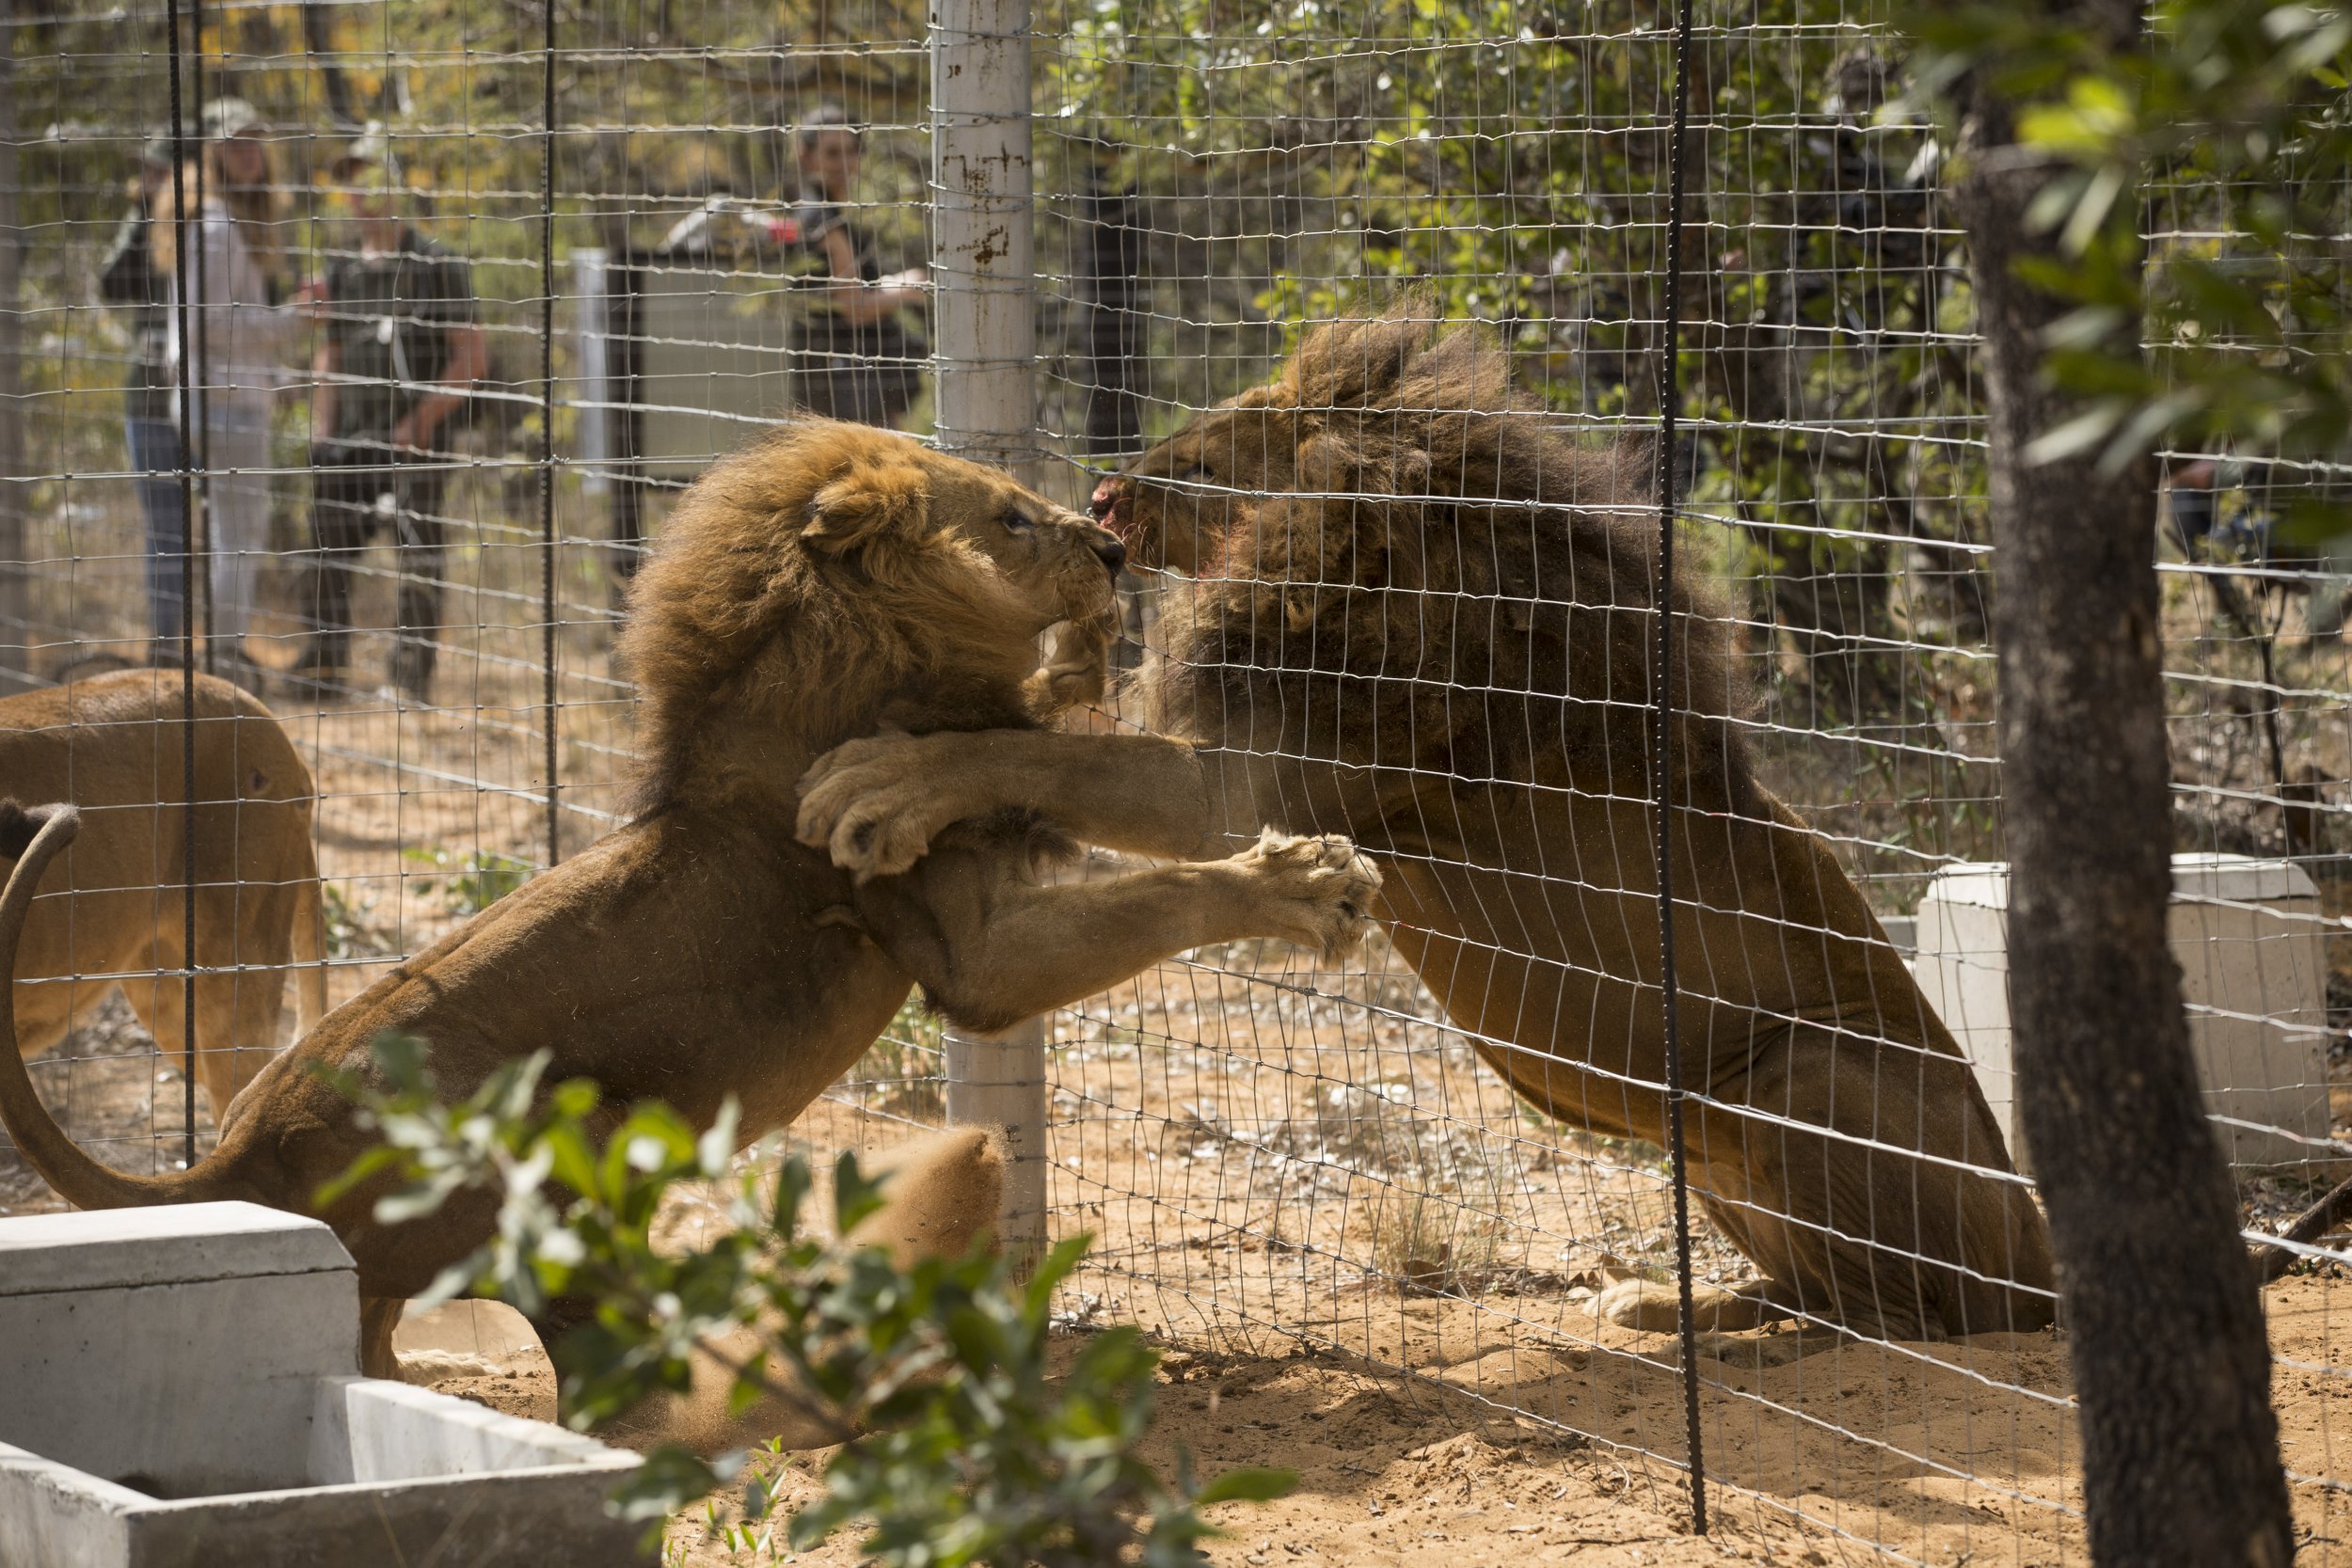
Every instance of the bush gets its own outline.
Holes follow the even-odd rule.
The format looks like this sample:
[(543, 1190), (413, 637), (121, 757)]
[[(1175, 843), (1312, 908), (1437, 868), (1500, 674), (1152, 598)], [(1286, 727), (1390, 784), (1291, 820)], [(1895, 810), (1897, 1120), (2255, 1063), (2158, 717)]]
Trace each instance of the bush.
[[(900, 1267), (884, 1249), (812, 1235), (802, 1217), (814, 1182), (806, 1160), (788, 1157), (771, 1178), (733, 1172), (737, 1122), (733, 1104), (700, 1135), (665, 1104), (637, 1104), (599, 1141), (597, 1086), (575, 1080), (540, 1093), (547, 1053), (507, 1064), (464, 1102), (441, 1103), (421, 1042), (387, 1036), (374, 1051), (389, 1093), (343, 1084), (384, 1141), (321, 1199), (372, 1179), (393, 1183), (374, 1210), (386, 1224), (427, 1215), (458, 1192), (493, 1191), (501, 1203), (494, 1240), (437, 1280), (430, 1300), (477, 1289), (537, 1316), (558, 1295), (593, 1301), (596, 1314), (553, 1345), (566, 1422), (584, 1431), (660, 1390), (686, 1391), (694, 1352), (719, 1356), (733, 1376), (732, 1409), (740, 1414), (764, 1395), (811, 1418), (844, 1443), (825, 1470), (826, 1497), (789, 1521), (791, 1548), (808, 1549), (854, 1518), (870, 1521), (863, 1550), (882, 1565), (1094, 1565), (1133, 1560), (1158, 1568), (1205, 1563), (1197, 1543), (1215, 1532), (1197, 1511), (1207, 1502), (1281, 1496), (1294, 1482), (1287, 1471), (1235, 1470), (1196, 1490), (1183, 1454), (1171, 1485), (1134, 1454), (1150, 1423), (1157, 1354), (1129, 1326), (1092, 1336), (1058, 1381), (1047, 1375), (1052, 1295), (1087, 1249), (1084, 1236), (1060, 1243), (1023, 1284), (1005, 1259), (984, 1249)], [(730, 1482), (744, 1455), (709, 1461), (669, 1444), (657, 1449), (611, 1503), (623, 1516), (655, 1521)], [(727, 1227), (705, 1245), (675, 1255), (656, 1250), (650, 1233), (665, 1192), (679, 1181), (731, 1183)], [(882, 1205), (882, 1188), (846, 1153), (835, 1165), (833, 1223), (841, 1237)], [(761, 1482), (745, 1484), (746, 1516), (767, 1512)]]

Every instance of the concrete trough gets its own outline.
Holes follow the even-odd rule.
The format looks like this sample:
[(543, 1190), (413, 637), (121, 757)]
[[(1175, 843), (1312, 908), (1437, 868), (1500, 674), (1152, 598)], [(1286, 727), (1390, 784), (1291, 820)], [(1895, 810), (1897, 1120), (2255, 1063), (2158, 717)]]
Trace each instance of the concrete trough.
[[(2326, 1022), (2327, 939), (2339, 925), (2324, 915), (2316, 884), (2293, 863), (2230, 854), (2185, 853), (2173, 857), (2174, 896), (2168, 913), (2168, 943), (2179, 963), (2191, 1038), (2208, 1109), (2230, 1164), (2245, 1171), (2300, 1169), (2317, 1177), (2331, 1159)], [(1922, 990), (1966, 1053), (2021, 1168), (2030, 1168), (2019, 1124), (2008, 988), (2008, 866), (1987, 863), (1948, 865), (1935, 874), (1917, 911), (1913, 966)]]
[(0, 1565), (45, 1568), (188, 1568), (230, 1562), (256, 1568), (413, 1568), (417, 1563), (629, 1565), (655, 1560), (636, 1546), (642, 1528), (608, 1517), (603, 1499), (639, 1460), (589, 1438), (398, 1383), (358, 1377), (357, 1278), (351, 1259), (325, 1225), (255, 1205), (218, 1203), (0, 1220)]

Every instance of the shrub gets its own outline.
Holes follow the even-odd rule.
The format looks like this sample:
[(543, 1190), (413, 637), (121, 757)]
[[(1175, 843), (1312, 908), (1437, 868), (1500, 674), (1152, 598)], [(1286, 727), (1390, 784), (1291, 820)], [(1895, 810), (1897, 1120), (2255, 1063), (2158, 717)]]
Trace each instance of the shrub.
[[(492, 1191), (501, 1204), (495, 1238), (436, 1282), (430, 1300), (478, 1289), (535, 1316), (556, 1296), (593, 1300), (596, 1314), (553, 1345), (567, 1424), (585, 1430), (661, 1389), (685, 1392), (697, 1348), (727, 1366), (739, 1414), (766, 1395), (810, 1416), (845, 1443), (825, 1468), (826, 1497), (789, 1521), (791, 1548), (808, 1549), (853, 1519), (870, 1522), (863, 1551), (890, 1568), (1142, 1563), (1157, 1568), (1206, 1563), (1197, 1543), (1215, 1532), (1197, 1511), (1212, 1501), (1279, 1497), (1294, 1481), (1288, 1472), (1237, 1469), (1196, 1490), (1183, 1454), (1171, 1485), (1134, 1453), (1151, 1420), (1156, 1353), (1129, 1326), (1091, 1336), (1058, 1380), (1048, 1374), (1052, 1295), (1087, 1249), (1088, 1238), (1065, 1240), (1021, 1283), (1007, 1259), (985, 1249), (899, 1266), (884, 1249), (814, 1235), (802, 1217), (814, 1183), (805, 1159), (787, 1157), (771, 1176), (734, 1171), (737, 1120), (733, 1104), (701, 1134), (662, 1103), (637, 1104), (600, 1140), (596, 1085), (575, 1080), (541, 1093), (546, 1053), (508, 1063), (462, 1103), (441, 1103), (421, 1042), (387, 1036), (374, 1049), (389, 1093), (343, 1084), (383, 1140), (322, 1198), (371, 1180), (390, 1181), (374, 1212), (388, 1224), (427, 1215), (458, 1192)], [(658, 1521), (735, 1479), (742, 1454), (708, 1461), (672, 1444), (657, 1449), (612, 1503), (625, 1516)], [(731, 1185), (726, 1227), (700, 1247), (658, 1251), (650, 1234), (665, 1192), (681, 1180)], [(833, 1227), (843, 1237), (882, 1204), (882, 1188), (845, 1152), (834, 1170)], [(746, 1516), (767, 1512), (762, 1483), (746, 1482)], [(748, 1328), (757, 1351), (739, 1354)]]

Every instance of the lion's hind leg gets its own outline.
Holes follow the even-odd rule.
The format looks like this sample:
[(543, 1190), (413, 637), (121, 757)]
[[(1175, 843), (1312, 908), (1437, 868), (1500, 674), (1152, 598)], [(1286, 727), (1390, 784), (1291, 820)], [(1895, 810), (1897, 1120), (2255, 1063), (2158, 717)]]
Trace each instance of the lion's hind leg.
[[(886, 1176), (881, 1208), (857, 1225), (849, 1240), (887, 1249), (901, 1269), (930, 1257), (961, 1258), (993, 1227), (1002, 1202), (1007, 1151), (1000, 1131), (962, 1128), (928, 1134), (893, 1148), (866, 1165), (867, 1174)], [(660, 1442), (676, 1442), (707, 1455), (774, 1440), (788, 1449), (825, 1446), (851, 1435), (830, 1422), (819, 1402), (790, 1384), (739, 1411), (732, 1405), (733, 1366), (748, 1362), (766, 1344), (759, 1328), (737, 1328), (714, 1347), (694, 1352), (688, 1390), (655, 1394), (608, 1426), (601, 1435), (642, 1450)]]
[(1894, 1341), (1936, 1341), (1957, 1334), (2035, 1329), (2047, 1323), (2051, 1272), (2040, 1225), (2025, 1189), (2011, 1177), (2005, 1150), (1964, 1059), (1814, 1024), (1798, 1024), (1756, 1048), (1748, 1071), (1718, 1087), (1698, 1119), (1693, 1182), (1711, 1220), (1773, 1283), (1772, 1294), (1808, 1323)]

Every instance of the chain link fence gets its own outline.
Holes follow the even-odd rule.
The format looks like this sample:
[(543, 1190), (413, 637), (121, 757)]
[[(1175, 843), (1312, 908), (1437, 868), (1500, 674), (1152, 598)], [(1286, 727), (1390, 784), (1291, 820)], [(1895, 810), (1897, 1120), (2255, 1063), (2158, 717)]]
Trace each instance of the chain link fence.
[[(710, 0), (603, 10), (217, 2), (112, 9), (12, 0), (0, 141), (0, 682), (16, 704), (104, 678), (157, 706), (184, 657), (261, 697), (307, 768), (326, 942), (308, 969), (259, 894), (305, 879), (244, 855), (264, 828), (208, 782), (191, 800), (150, 714), (25, 706), (0, 739), (68, 773), (128, 747), (155, 783), (133, 874), (47, 895), (60, 945), (18, 989), (60, 1021), (35, 1075), (77, 1141), (142, 1171), (201, 1154), (221, 1106), (188, 1088), (189, 1054), (260, 1043), (187, 1022), (182, 828), (199, 832), (205, 890), (243, 890), (196, 960), (278, 1029), (283, 976), (322, 971), (337, 1003), (620, 819), (632, 755), (628, 681), (610, 654), (635, 561), (696, 473), (798, 406), (864, 419), (1007, 461), (1073, 509), (1174, 496), (1219, 522), (1196, 548), (1137, 549), (1122, 668), (1376, 719), (1329, 747), (1295, 710), (1195, 717), (1248, 764), (1312, 762), (1380, 775), (1379, 807), (1338, 823), (1379, 853), (1390, 890), (1382, 935), (1340, 966), (1275, 942), (1198, 950), (972, 1060), (1041, 1060), (1045, 1127), (1024, 1130), (1049, 1230), (1098, 1238), (1063, 1307), (1073, 1327), (1135, 1321), (1222, 1367), (1305, 1354), (1403, 1399), (1434, 1430), (1483, 1424), (1685, 1525), (1692, 1433), (1731, 1547), (1945, 1563), (2086, 1561), (2064, 1346), (2031, 1221), (1954, 1264), (1937, 1202), (2026, 1204), (2008, 1024), (1994, 597), (1966, 238), (1944, 192), (1945, 135), (1912, 91), (1895, 17), (1879, 5), (1749, 0), (1699, 7), (1686, 72), (1688, 205), (1668, 223), (1677, 73), (1671, 13), (1621, 7), (1391, 0), (1045, 0), (930, 16), (896, 0), (760, 9)], [(2173, 938), (2210, 1103), (2254, 1237), (2274, 1232), (2344, 1177), (2352, 1022), (2352, 724), (2343, 471), (2237, 450), (2163, 453), (2159, 547), (2177, 849)], [(1503, 555), (1656, 533), (1653, 442), (1671, 354), (1686, 632), (1728, 672), (1689, 797), (1678, 997), (1692, 1124), (1688, 1279), (1719, 1309), (1687, 1367), (1671, 1323), (1613, 1303), (1670, 1301), (1680, 1267), (1650, 1020), (1661, 1006), (1647, 719), (1605, 664), (1618, 578)], [(2308, 1562), (2343, 1556), (2341, 1251), (2319, 1231), (2267, 1290), (2280, 1418)], [(1272, 384), (1316, 332), (1397, 302), (1480, 336), (1515, 391), (1474, 378), (1343, 397), (1295, 381), (1288, 413), (1204, 455), (1180, 442), (1205, 409)], [(1420, 429), (1421, 467), (1381, 479), (1385, 560), (1269, 573), (1266, 518), (1368, 494), (1302, 445), (1384, 422)], [(914, 1005), (799, 1131), (817, 1143), (882, 1141), (957, 1107), (951, 1040)], [(2042, 1303), (1998, 1325), (1854, 1298), (1839, 1247), (1908, 1270)], [(1445, 421), (1541, 431), (1546, 452), (1619, 453), (1620, 488), (1575, 512)], [(1335, 1548), (1427, 1561), (1470, 1541), (1554, 1550), (1541, 1519), (1437, 1529), (1371, 1481), (1372, 1520)], [(2155, 254), (2254, 252), (2192, 179), (2158, 179), (2146, 212)], [(1203, 652), (1202, 610), (1269, 579), (1305, 603), (1279, 635)], [(1405, 605), (1470, 656), (1337, 645)], [(1088, 719), (1094, 733), (1136, 733), (1165, 715), (1131, 685)], [(994, 51), (985, 90), (934, 77), (951, 49)], [(1005, 182), (971, 182), (972, 137), (995, 137)], [(1860, 1190), (1808, 1197), (1804, 1170), (1867, 1173)], [(10, 1156), (0, 1209), (48, 1201)], [(174, 208), (202, 244), (157, 253)], [(2327, 181), (2340, 254), (2352, 184)]]

